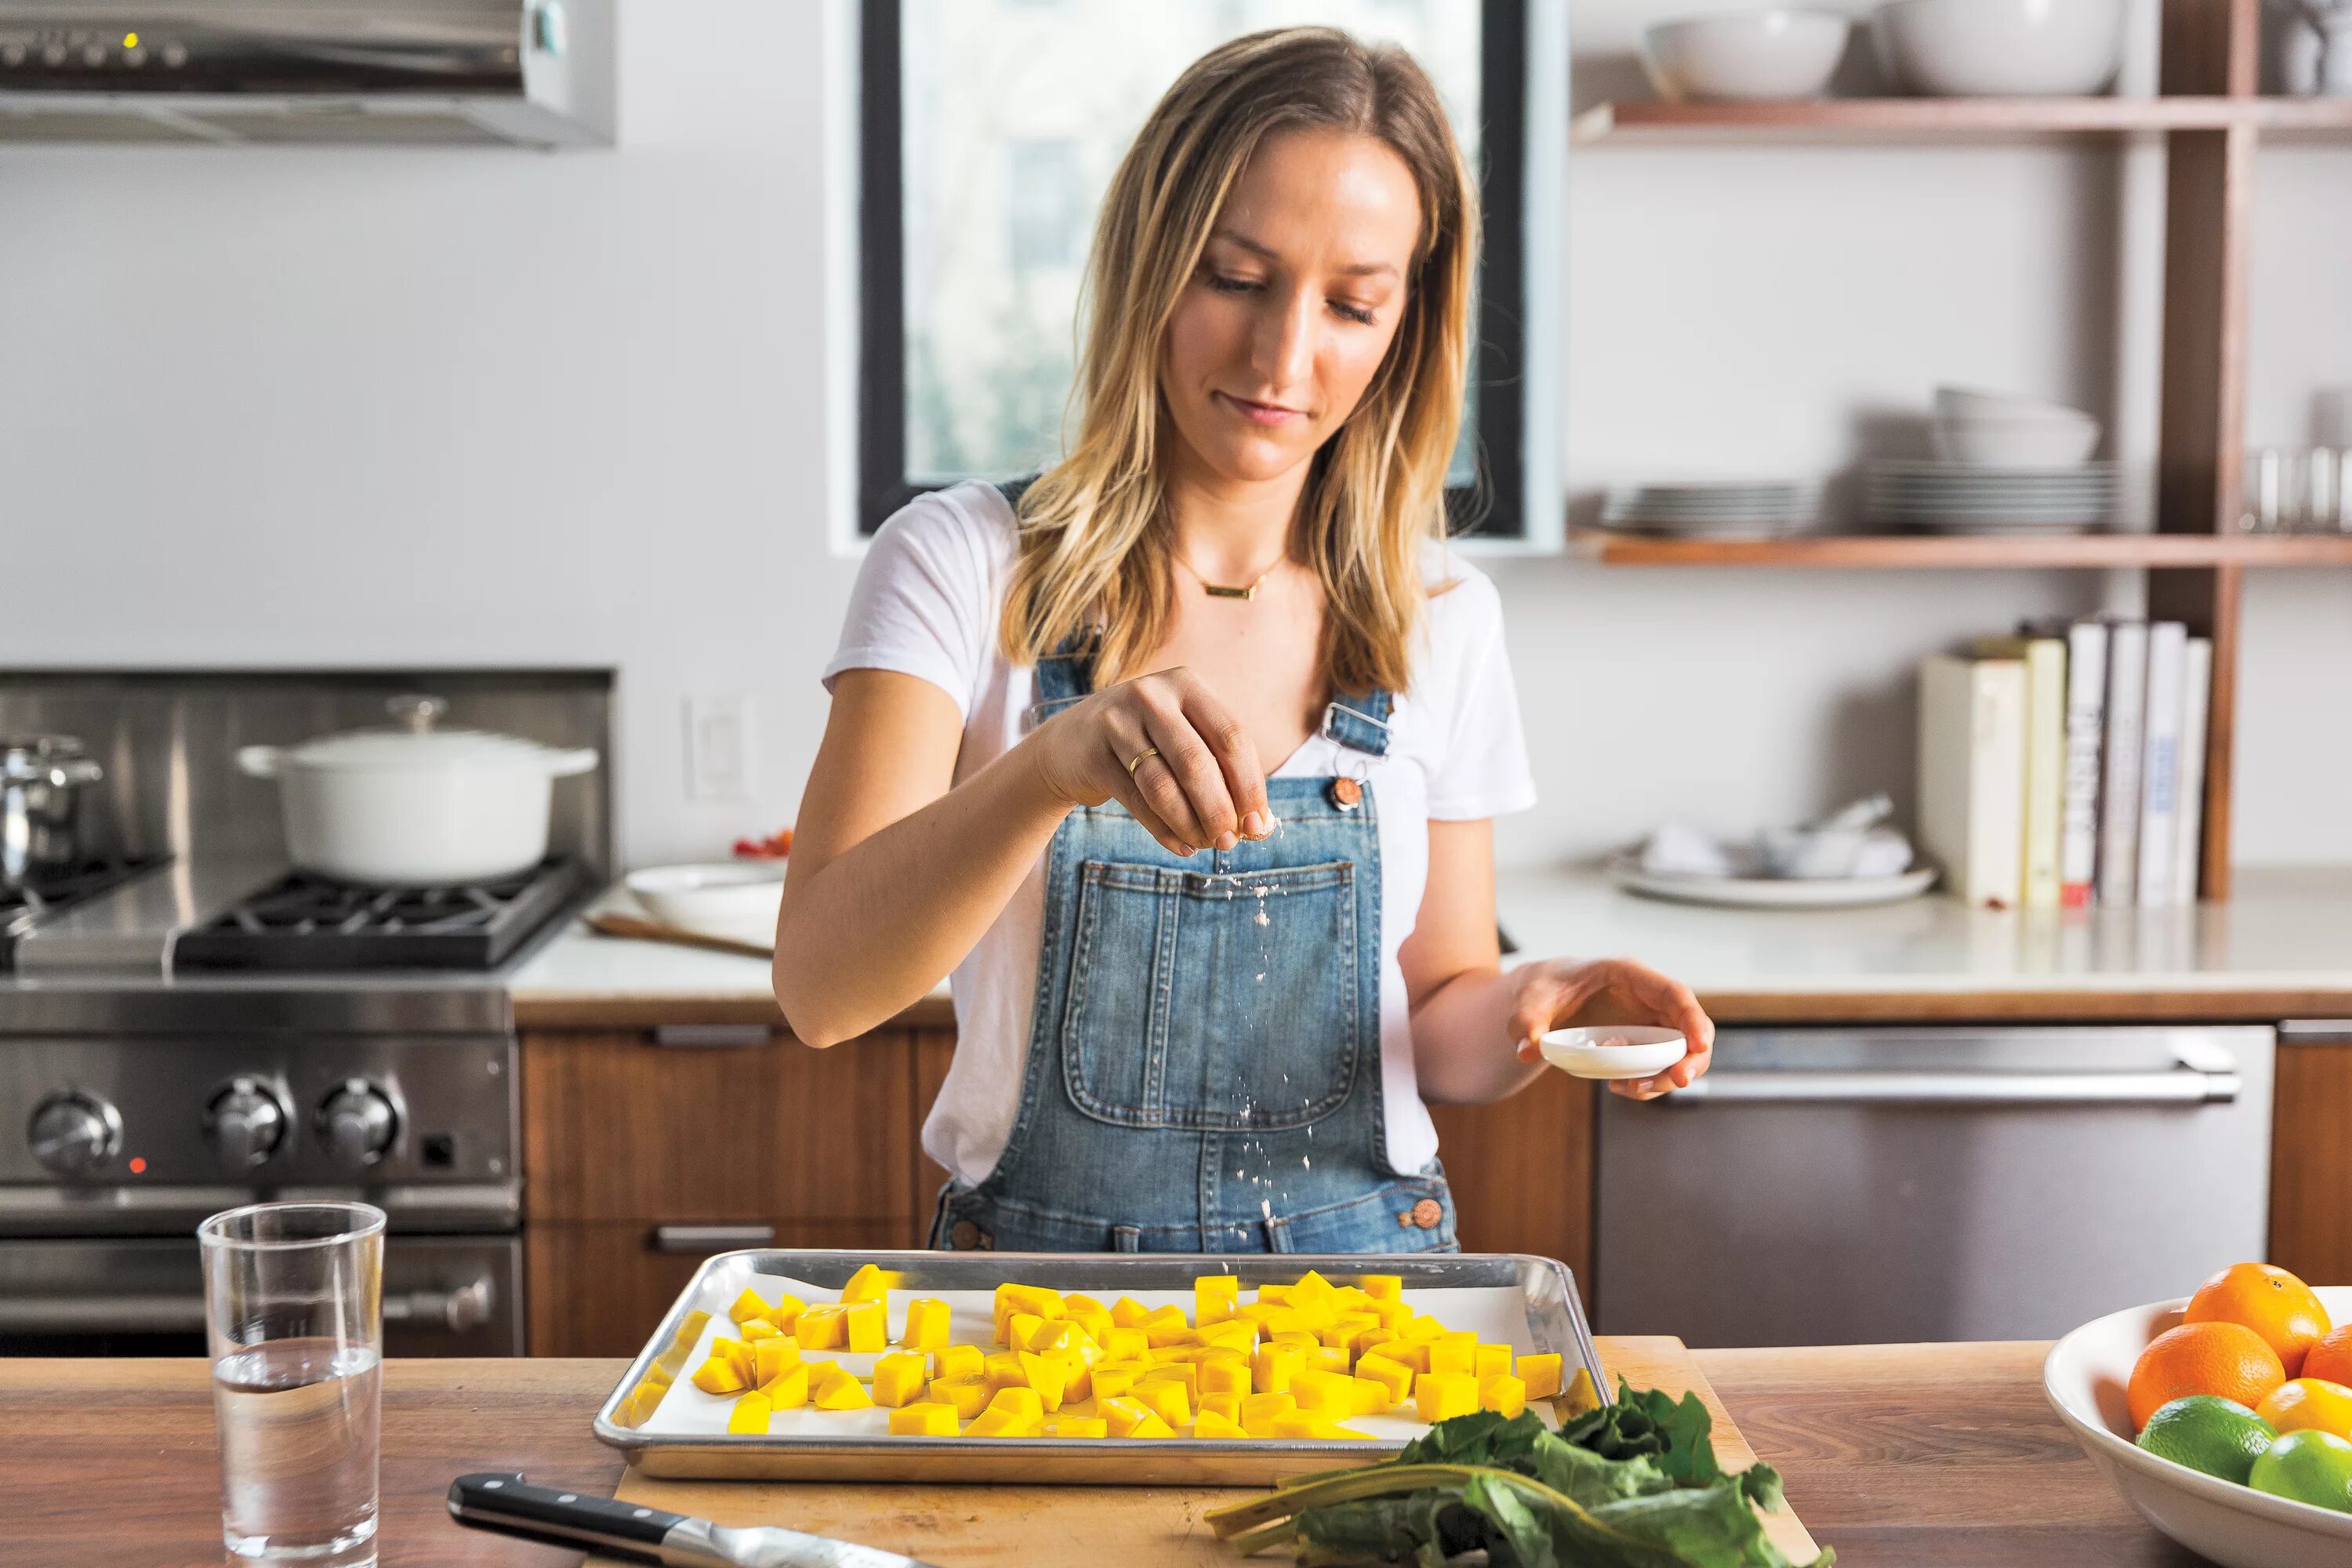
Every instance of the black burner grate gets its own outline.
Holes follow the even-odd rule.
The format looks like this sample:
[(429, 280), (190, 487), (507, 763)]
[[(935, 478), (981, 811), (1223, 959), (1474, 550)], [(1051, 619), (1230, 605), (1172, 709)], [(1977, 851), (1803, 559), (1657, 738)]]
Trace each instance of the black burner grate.
[(42, 873), (24, 886), (0, 885), (0, 971), (13, 967), (14, 944), (40, 920), (98, 897), (169, 862), (170, 856), (159, 854), (133, 857), (115, 857), (93, 859), (64, 870)]
[(558, 910), (580, 885), (583, 876), (576, 861), (555, 858), (527, 873), (494, 881), (446, 887), (394, 889), (348, 884), (297, 870), (240, 900), (205, 925), (182, 933), (173, 948), (175, 969), (320, 971), (380, 968), (493, 968)]

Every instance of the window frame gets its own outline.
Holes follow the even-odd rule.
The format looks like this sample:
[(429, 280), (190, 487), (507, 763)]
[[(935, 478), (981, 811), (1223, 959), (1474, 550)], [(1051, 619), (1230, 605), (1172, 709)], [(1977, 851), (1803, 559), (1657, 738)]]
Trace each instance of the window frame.
[[(1530, 508), (1529, 496), (1545, 494), (1558, 466), (1526, 439), (1555, 405), (1543, 356), (1529, 353), (1528, 331), (1552, 316), (1527, 292), (1531, 263), (1554, 250), (1535, 241), (1550, 226), (1529, 212), (1530, 168), (1542, 134), (1566, 135), (1531, 94), (1548, 100), (1539, 63), (1553, 52), (1539, 46), (1553, 30), (1543, 15), (1559, 0), (1477, 0), (1480, 9), (1480, 189), (1484, 234), (1477, 270), (1473, 375), (1476, 389), (1475, 471), (1471, 482), (1447, 488), (1448, 527), (1456, 538), (1517, 551), (1557, 543), (1560, 521)], [(858, 0), (858, 371), (855, 525), (858, 541), (868, 540), (891, 515), (935, 487), (907, 477), (903, 70), (902, 0)]]

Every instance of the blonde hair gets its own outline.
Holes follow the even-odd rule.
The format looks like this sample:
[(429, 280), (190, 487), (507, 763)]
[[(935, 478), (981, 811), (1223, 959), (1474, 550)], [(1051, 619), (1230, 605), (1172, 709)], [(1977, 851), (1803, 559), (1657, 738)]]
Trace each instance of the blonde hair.
[(1075, 442), (1021, 497), (1017, 549), (1000, 630), (1006, 658), (1026, 664), (1098, 630), (1097, 679), (1123, 679), (1164, 641), (1172, 607), (1171, 544), (1159, 451), (1166, 432), (1159, 380), (1167, 328), (1181, 292), (1193, 277), (1219, 213), (1250, 158), (1273, 135), (1294, 130), (1334, 130), (1372, 135), (1401, 156), (1415, 181), (1423, 221), (1393, 342), (1351, 416), (1313, 458), (1291, 543), (1318, 574), (1326, 596), (1323, 670), (1339, 692), (1406, 689), (1424, 596), (1421, 544), (1444, 532), (1444, 485), (1465, 397), (1477, 221), (1476, 195), (1437, 93), (1420, 66), (1402, 47), (1366, 45), (1334, 28), (1298, 27), (1244, 36), (1202, 57), (1164, 94), (1122, 161), (1097, 216), (1087, 288), (1090, 309), (1073, 399), (1079, 414)]

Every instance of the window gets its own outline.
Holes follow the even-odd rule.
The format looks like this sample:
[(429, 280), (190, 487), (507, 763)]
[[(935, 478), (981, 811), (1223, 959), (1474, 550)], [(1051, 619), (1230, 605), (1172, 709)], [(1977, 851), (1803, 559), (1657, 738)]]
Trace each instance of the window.
[(862, 50), (860, 529), (869, 533), (916, 493), (972, 476), (1003, 477), (1035, 469), (1060, 453), (1080, 290), (1097, 201), (1144, 116), (1179, 70), (1221, 40), (1263, 27), (1318, 21), (1410, 48), (1432, 74), (1482, 185), (1486, 218), (1472, 395), (1451, 479), (1455, 524), (1507, 539), (1529, 538), (1529, 479), (1521, 440), (1533, 401), (1526, 374), (1525, 151), (1530, 49), (1528, 13), (1555, 0), (864, 0)]

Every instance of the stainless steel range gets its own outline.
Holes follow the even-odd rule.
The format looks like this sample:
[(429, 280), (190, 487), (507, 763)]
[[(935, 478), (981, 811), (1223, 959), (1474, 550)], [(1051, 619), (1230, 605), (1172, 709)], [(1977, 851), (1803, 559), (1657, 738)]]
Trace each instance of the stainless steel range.
[(358, 889), (290, 870), (277, 846), (278, 809), (267, 788), (237, 775), (230, 755), (241, 742), (298, 740), (373, 714), (388, 692), (429, 681), (462, 716), (562, 744), (604, 744), (610, 699), (607, 676), (466, 676), (0, 677), (0, 732), (74, 734), (107, 770), (83, 861), (0, 891), (0, 1107), (18, 1131), (0, 1130), (0, 1353), (185, 1353), (201, 1349), (203, 1318), (194, 1226), (210, 1212), (269, 1197), (354, 1196), (386, 1210), (384, 1308), (387, 1351), (408, 1354), (519, 1354), (524, 1318), (516, 1048), (505, 976), (604, 877), (610, 826), (603, 794), (558, 816), (547, 865), (503, 882), (446, 889)]

